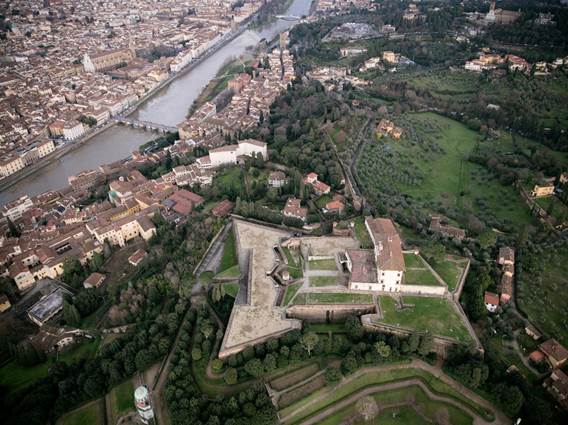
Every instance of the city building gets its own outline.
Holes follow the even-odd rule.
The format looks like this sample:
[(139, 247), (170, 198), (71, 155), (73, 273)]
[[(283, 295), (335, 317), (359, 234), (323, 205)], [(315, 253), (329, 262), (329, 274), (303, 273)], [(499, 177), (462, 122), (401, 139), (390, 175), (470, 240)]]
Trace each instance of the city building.
[(90, 54), (86, 52), (83, 57), (83, 65), (85, 72), (95, 72), (106, 71), (128, 63), (130, 61), (135, 58), (135, 53), (129, 49), (117, 49), (113, 50), (108, 50)]

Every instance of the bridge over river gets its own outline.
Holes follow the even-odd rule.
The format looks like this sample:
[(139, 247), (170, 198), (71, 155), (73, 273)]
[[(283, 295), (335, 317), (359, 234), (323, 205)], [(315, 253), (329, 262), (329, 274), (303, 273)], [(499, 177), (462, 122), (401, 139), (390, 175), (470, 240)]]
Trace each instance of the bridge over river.
[(113, 119), (119, 124), (126, 125), (136, 128), (143, 129), (148, 131), (152, 131), (164, 133), (173, 133), (178, 131), (176, 127), (166, 125), (147, 121), (139, 120), (122, 116), (118, 116)]

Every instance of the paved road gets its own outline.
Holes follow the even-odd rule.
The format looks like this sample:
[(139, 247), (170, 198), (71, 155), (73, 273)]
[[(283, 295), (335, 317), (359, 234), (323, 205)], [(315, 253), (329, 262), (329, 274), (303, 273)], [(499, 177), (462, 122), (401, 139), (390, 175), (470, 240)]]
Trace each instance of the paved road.
[[(448, 376), (439, 368), (414, 358), (410, 363), (369, 367), (360, 369), (350, 376), (343, 378), (339, 385), (343, 385), (361, 377), (370, 372), (377, 372), (413, 368), (425, 370), (458, 392), (479, 405), (493, 413), (496, 419), (490, 424), (497, 425), (504, 425), (512, 423), (504, 414), (491, 403)], [(281, 422), (286, 422), (303, 411), (329, 397), (331, 392), (333, 392), (333, 388), (329, 388), (327, 391), (323, 391), (316, 397), (305, 404), (299, 407), (286, 416), (281, 418)]]

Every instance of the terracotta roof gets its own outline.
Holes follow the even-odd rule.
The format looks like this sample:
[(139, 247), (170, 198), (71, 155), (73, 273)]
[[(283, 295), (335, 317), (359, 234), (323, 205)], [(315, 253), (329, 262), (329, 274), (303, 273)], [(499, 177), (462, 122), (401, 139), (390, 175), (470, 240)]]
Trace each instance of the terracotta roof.
[(98, 273), (95, 272), (88, 276), (83, 283), (85, 287), (91, 286), (92, 287), (98, 287), (104, 281), (106, 277), (104, 274)]
[(367, 216), (366, 223), (371, 232), (371, 237), (375, 246), (376, 260), (378, 268), (384, 270), (390, 270), (405, 271), (405, 265), (402, 250), (401, 240), (392, 220), (384, 218), (379, 218), (373, 219)]
[(139, 249), (133, 253), (128, 259), (129, 262), (134, 265), (137, 266), (143, 258), (145, 258), (147, 255), (146, 251), (142, 250), (143, 249)]
[(223, 200), (212, 209), (212, 215), (216, 217), (223, 217), (229, 214), (229, 212), (233, 209), (234, 205), (233, 203), (228, 200)]
[(551, 357), (558, 362), (566, 361), (568, 358), (568, 350), (557, 341), (553, 337), (539, 345), (539, 349), (545, 354), (550, 357)]
[(377, 283), (377, 272), (374, 259), (373, 250), (366, 250), (348, 249), (346, 252), (352, 264), (352, 270), (350, 280), (351, 282), (364, 283)]
[(499, 295), (495, 294), (496, 293), (488, 292), (486, 290), (484, 297), (484, 302), (487, 304), (498, 306), (499, 304)]
[(308, 214), (308, 209), (301, 207), (301, 200), (293, 197), (287, 199), (286, 205), (283, 210), (283, 214), (295, 217), (305, 220)]

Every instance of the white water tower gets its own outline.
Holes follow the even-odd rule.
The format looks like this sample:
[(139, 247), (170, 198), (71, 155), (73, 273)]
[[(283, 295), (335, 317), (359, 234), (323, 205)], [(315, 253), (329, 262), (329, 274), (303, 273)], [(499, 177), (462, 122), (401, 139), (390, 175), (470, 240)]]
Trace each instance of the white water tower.
[(149, 391), (145, 385), (142, 385), (135, 389), (134, 395), (136, 408), (142, 420), (146, 424), (148, 424), (150, 420), (154, 418), (154, 414), (151, 406), (150, 397)]

